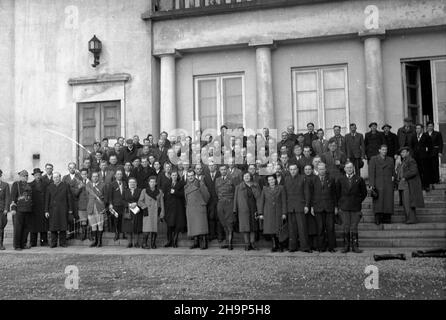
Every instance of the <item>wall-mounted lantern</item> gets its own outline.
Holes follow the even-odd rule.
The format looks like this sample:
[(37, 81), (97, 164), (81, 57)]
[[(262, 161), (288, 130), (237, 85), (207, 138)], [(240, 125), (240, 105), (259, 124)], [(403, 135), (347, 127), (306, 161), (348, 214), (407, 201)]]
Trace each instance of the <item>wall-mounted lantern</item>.
[(88, 42), (89, 51), (93, 53), (94, 57), (94, 64), (92, 64), (92, 67), (95, 67), (100, 64), (99, 59), (100, 54), (102, 49), (102, 44), (100, 40), (94, 35), (92, 39)]

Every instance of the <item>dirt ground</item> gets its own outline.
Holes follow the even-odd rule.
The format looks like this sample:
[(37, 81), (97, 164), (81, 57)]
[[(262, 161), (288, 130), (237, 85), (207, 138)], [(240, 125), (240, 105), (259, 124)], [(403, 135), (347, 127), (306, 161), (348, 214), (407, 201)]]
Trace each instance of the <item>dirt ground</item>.
[[(43, 253), (37, 254), (19, 253), (0, 253), (0, 299), (192, 299), (446, 299), (446, 281), (445, 260), (432, 258), (385, 261), (375, 262), (370, 255), (298, 256), (231, 254), (233, 255), (194, 255), (166, 254), (102, 255), (62, 253), (52, 254)], [(70, 265), (76, 266), (79, 271), (79, 288), (70, 290), (65, 287), (65, 268)], [(377, 267), (379, 276), (378, 289), (367, 289), (364, 283), (368, 275), (364, 270), (369, 264)]]

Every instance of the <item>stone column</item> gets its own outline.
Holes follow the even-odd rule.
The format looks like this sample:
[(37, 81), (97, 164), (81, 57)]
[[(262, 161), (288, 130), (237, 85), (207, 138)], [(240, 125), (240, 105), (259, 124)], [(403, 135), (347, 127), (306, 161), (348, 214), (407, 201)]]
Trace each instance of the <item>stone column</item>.
[(178, 55), (175, 51), (174, 53), (162, 54), (159, 55), (160, 59), (160, 130), (170, 133), (172, 130), (177, 128), (176, 115), (176, 77), (175, 60)]
[(271, 51), (274, 47), (273, 40), (261, 43), (250, 43), (250, 46), (256, 47), (256, 82), (257, 104), (257, 118), (258, 129), (265, 127), (275, 129), (275, 115), (273, 97), (272, 74), (272, 68)]
[(383, 79), (383, 68), (382, 61), (381, 40), (384, 38), (385, 32), (381, 30), (381, 31), (373, 31), (364, 32), (359, 34), (364, 43), (365, 70), (366, 74), (366, 113), (367, 125), (371, 122), (377, 122), (380, 127), (386, 122), (385, 115)]

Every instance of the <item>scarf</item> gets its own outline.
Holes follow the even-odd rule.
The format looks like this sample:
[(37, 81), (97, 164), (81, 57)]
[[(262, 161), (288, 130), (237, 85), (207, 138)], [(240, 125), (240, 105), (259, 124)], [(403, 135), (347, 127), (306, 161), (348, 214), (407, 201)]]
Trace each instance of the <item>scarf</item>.
[(148, 188), (147, 186), (146, 190), (146, 194), (150, 197), (155, 200), (157, 200), (157, 196), (158, 196), (160, 192), (158, 188), (159, 187), (155, 187), (155, 190), (152, 191), (149, 186)]

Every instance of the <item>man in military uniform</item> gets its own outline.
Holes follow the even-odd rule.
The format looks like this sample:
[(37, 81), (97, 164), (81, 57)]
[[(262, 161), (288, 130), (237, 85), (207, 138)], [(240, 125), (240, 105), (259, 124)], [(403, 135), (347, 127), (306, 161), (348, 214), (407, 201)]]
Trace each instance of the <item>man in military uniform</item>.
[(232, 251), (233, 247), (232, 245), (233, 233), (233, 227), (235, 220), (233, 213), (233, 204), (234, 200), (235, 186), (232, 178), (228, 174), (228, 170), (226, 165), (220, 165), (219, 169), (221, 176), (216, 179), (215, 184), (215, 190), (217, 194), (217, 212), (218, 218), (225, 230), (228, 242), (227, 245), (222, 245), (221, 248), (227, 248)]
[(2, 175), (3, 173), (1, 169), (0, 172), (0, 250), (5, 250), (5, 249), (3, 245), (4, 235), (4, 229), (7, 223), (7, 214), (9, 210), (10, 202), (10, 191), (9, 184), (1, 180)]
[(25, 170), (19, 172), (19, 181), (14, 182), (11, 189), (11, 201), (12, 199), (11, 207), (13, 216), (14, 232), (14, 238), (13, 245), (15, 250), (28, 249), (31, 247), (26, 245), (28, 232), (29, 232), (32, 215), (32, 190), (28, 182), (28, 172)]

